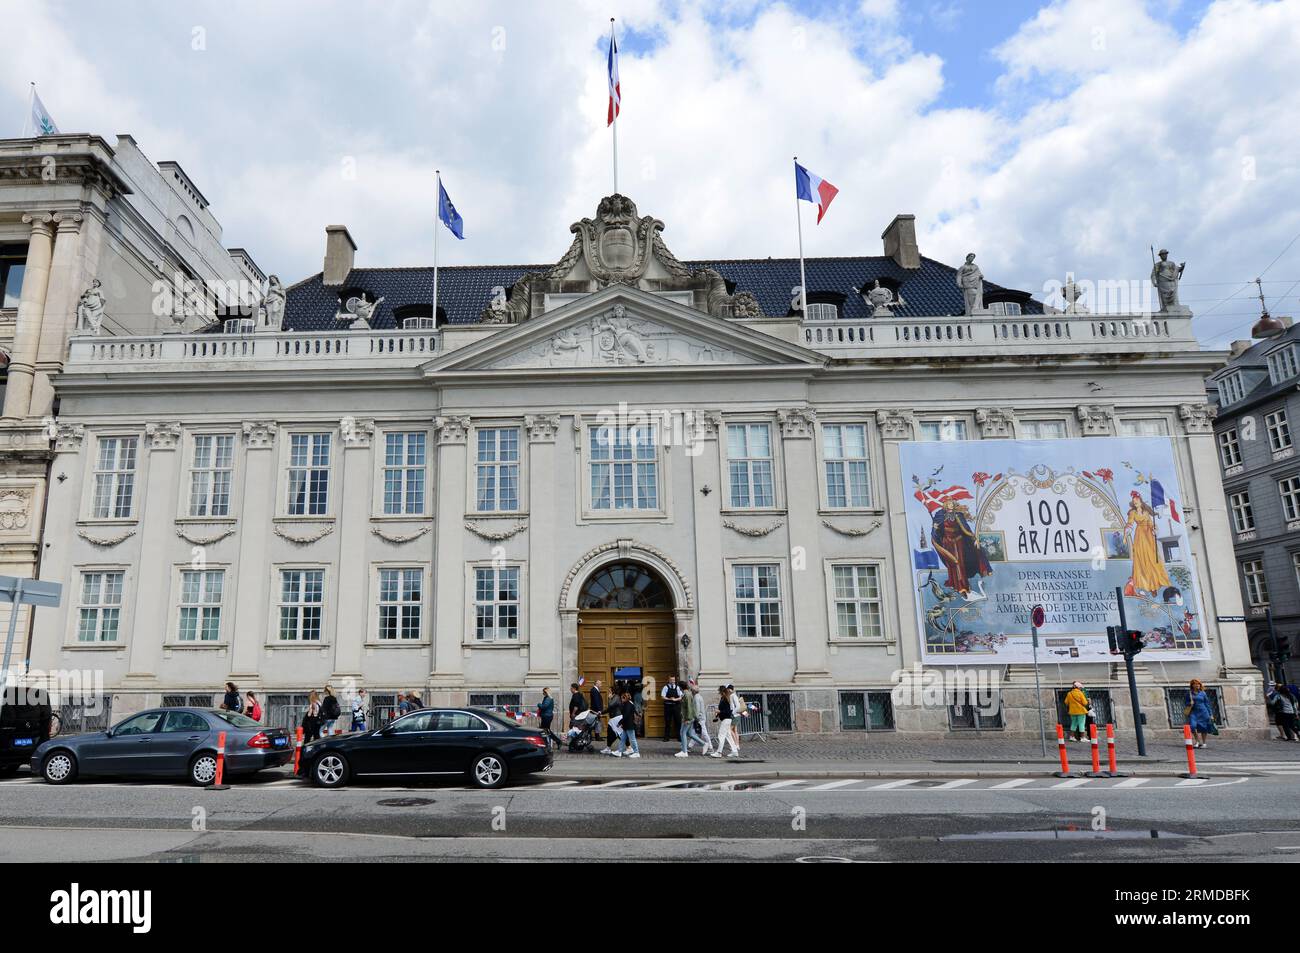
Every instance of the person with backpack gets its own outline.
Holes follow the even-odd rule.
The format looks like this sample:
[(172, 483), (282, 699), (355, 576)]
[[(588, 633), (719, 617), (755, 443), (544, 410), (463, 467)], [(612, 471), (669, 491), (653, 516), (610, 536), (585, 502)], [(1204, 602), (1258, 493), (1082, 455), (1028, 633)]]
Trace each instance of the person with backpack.
[(262, 708), (253, 691), (248, 691), (246, 697), (245, 714), (255, 721), (260, 722), (262, 717)]
[(236, 685), (229, 681), (225, 683), (225, 692), (220, 709), (238, 713), (242, 712), (242, 705), (240, 693)]
[(318, 693), (314, 690), (310, 693), (308, 704), (302, 719), (301, 726), (304, 731), (304, 744), (321, 738), (321, 704)]
[(324, 689), (324, 696), (321, 701), (320, 711), (321, 723), (321, 734), (327, 737), (333, 733), (335, 723), (341, 714), (341, 708), (331, 686), (327, 685)]
[(1293, 742), (1297, 740), (1297, 708), (1295, 700), (1287, 690), (1286, 685), (1275, 685), (1267, 698), (1268, 707), (1273, 710), (1276, 722), (1280, 732), (1279, 739)]
[(366, 721), (366, 693), (364, 688), (359, 688), (353, 698), (352, 707), (350, 730), (354, 732), (367, 730)]

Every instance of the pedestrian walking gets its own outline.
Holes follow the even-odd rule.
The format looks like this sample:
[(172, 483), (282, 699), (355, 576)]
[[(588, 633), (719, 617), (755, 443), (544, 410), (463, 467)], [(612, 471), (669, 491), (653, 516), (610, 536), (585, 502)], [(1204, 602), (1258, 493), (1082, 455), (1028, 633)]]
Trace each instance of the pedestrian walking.
[(617, 745), (611, 753), (615, 756), (624, 756), (630, 758), (640, 758), (636, 732), (636, 708), (630, 692), (624, 689), (620, 695), (619, 709), (620, 713), (619, 736)]
[(364, 688), (359, 688), (353, 698), (352, 705), (350, 731), (367, 731), (366, 708), (366, 692)]
[(736, 691), (733, 684), (727, 685), (732, 714), (731, 739), (735, 754), (739, 755), (740, 729), (742, 723), (739, 719), (748, 717), (748, 706), (746, 701), (740, 693)]
[(1191, 679), (1189, 686), (1189, 701), (1183, 712), (1194, 735), (1200, 736), (1193, 747), (1204, 748), (1209, 734), (1217, 734), (1217, 729), (1214, 725), (1210, 701), (1203, 684), (1199, 679)]
[(551, 728), (555, 707), (555, 703), (549, 692), (549, 688), (543, 687), (542, 698), (537, 707), (540, 728), (544, 736), (555, 744), (558, 749), (562, 743), (561, 739), (555, 735)]
[(683, 723), (682, 712), (683, 693), (675, 675), (670, 675), (661, 690), (664, 712), (664, 741), (669, 741), (679, 737)]
[(569, 729), (573, 728), (577, 715), (589, 709), (587, 699), (581, 694), (579, 683), (575, 682), (571, 684), (571, 696), (568, 703), (568, 719)]
[(331, 686), (325, 685), (324, 694), (321, 700), (321, 734), (327, 737), (333, 733), (335, 723), (341, 714), (341, 707)]
[(304, 731), (304, 742), (310, 742), (321, 738), (321, 705), (319, 695), (314, 689), (310, 694), (308, 704), (302, 719), (301, 726)]
[(1091, 704), (1081, 682), (1074, 681), (1071, 689), (1064, 698), (1070, 723), (1069, 728), (1073, 741), (1078, 742), (1084, 740), (1087, 718)]
[(612, 694), (608, 711), (607, 732), (607, 741), (606, 746), (601, 753), (621, 757), (621, 753), (617, 749), (620, 739), (620, 727), (623, 717), (621, 703), (617, 695)]
[(681, 750), (674, 755), (683, 758), (689, 757), (691, 740), (700, 745), (702, 749), (705, 743), (698, 733), (696, 726), (698, 715), (698, 696), (687, 691), (682, 698), (681, 705), (681, 724), (679, 730), (679, 738), (681, 745)]
[(1269, 708), (1273, 711), (1276, 723), (1280, 732), (1278, 740), (1297, 741), (1296, 704), (1284, 685), (1276, 685), (1268, 694), (1267, 701)]
[(262, 717), (262, 708), (253, 691), (247, 691), (244, 708), (244, 713), (253, 720), (260, 722)]
[(421, 697), (418, 693), (412, 691), (409, 695), (409, 701), (410, 703), (409, 710), (414, 711), (421, 710), (425, 707)]
[(242, 709), (241, 695), (236, 685), (229, 681), (225, 683), (225, 691), (220, 709), (240, 713)]
[(692, 707), (695, 714), (694, 728), (702, 740), (703, 745), (701, 755), (709, 755), (713, 749), (713, 745), (709, 727), (708, 708), (706, 700), (697, 682), (691, 681), (688, 686), (692, 701)]
[(399, 692), (394, 717), (400, 717), (406, 715), (412, 710), (410, 698), (413, 693), (409, 692)]
[(731, 700), (728, 686), (719, 686), (719, 698), (716, 719), (718, 723), (718, 748), (710, 754), (713, 758), (722, 758), (725, 744), (731, 746), (733, 756), (739, 756), (739, 749), (735, 739), (732, 734), (733, 711), (731, 705)]

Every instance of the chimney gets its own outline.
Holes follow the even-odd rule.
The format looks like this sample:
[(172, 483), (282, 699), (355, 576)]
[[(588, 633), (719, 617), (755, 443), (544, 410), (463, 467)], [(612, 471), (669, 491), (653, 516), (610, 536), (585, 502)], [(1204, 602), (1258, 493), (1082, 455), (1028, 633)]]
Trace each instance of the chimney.
[(323, 284), (327, 286), (342, 286), (353, 267), (356, 245), (345, 225), (328, 225), (326, 229), (326, 250), (323, 268)]
[(892, 258), (899, 266), (909, 269), (919, 269), (921, 263), (915, 228), (915, 214), (897, 214), (882, 234), (885, 255)]
[(1230, 343), (1229, 352), (1229, 360), (1239, 357), (1253, 346), (1254, 342), (1249, 340), (1236, 340)]

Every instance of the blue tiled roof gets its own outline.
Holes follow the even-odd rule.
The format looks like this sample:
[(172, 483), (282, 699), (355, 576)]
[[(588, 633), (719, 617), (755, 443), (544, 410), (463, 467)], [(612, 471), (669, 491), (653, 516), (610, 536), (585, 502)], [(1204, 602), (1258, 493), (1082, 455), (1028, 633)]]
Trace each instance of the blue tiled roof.
[[(895, 315), (910, 317), (962, 314), (962, 300), (952, 267), (923, 256), (920, 269), (904, 269), (887, 256), (804, 259), (810, 300), (820, 293), (843, 295), (841, 317), (849, 321), (869, 318), (869, 309), (857, 291), (879, 277), (886, 285), (893, 281), (906, 306), (893, 309)], [(432, 298), (433, 271), (431, 267), (402, 268), (354, 268), (342, 287), (324, 287), (320, 273), (287, 288), (286, 328), (297, 331), (332, 330), (339, 326), (335, 319), (340, 292), (364, 290), (370, 300), (384, 299), (371, 324), (378, 329), (395, 327), (393, 309), (408, 305), (428, 304)], [(439, 303), (450, 323), (475, 323), (497, 287), (508, 288), (527, 272), (546, 272), (552, 264), (503, 266), (487, 265), (440, 267), (439, 272)], [(791, 289), (799, 284), (799, 259), (739, 259), (710, 261), (682, 261), (690, 270), (707, 267), (717, 271), (738, 290), (753, 292), (765, 314), (776, 316), (790, 314)], [(1021, 293), (1016, 295), (1025, 313), (1042, 314), (1042, 304)], [(986, 281), (985, 292), (988, 297), (1009, 290)]]

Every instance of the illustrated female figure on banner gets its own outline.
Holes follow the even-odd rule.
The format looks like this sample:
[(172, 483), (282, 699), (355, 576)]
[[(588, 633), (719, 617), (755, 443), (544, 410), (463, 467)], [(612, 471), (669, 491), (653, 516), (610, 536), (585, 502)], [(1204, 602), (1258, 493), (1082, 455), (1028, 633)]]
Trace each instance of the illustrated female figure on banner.
[[(958, 500), (944, 499), (943, 507), (935, 510), (932, 516), (931, 542), (949, 574), (945, 585), (973, 601), (986, 598), (978, 577), (992, 575), (992, 567), (969, 521), (969, 512)], [(972, 588), (977, 592), (975, 596), (970, 595)]]
[(1124, 539), (1130, 544), (1132, 557), (1132, 574), (1125, 588), (1125, 595), (1144, 593), (1151, 595), (1172, 584), (1160, 555), (1157, 540), (1154, 510), (1144, 501), (1137, 489), (1130, 493), (1130, 504), (1124, 529)]

